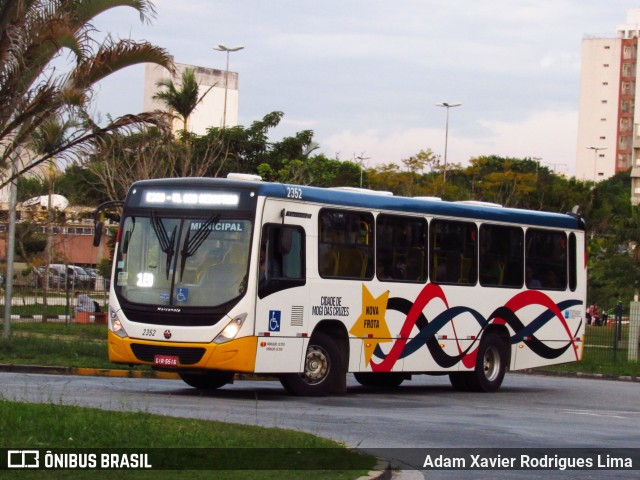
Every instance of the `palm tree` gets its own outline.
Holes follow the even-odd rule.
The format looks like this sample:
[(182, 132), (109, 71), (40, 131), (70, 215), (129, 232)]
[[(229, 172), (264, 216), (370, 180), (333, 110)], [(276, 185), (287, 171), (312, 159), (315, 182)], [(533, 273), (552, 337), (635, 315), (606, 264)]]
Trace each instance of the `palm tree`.
[[(58, 112), (48, 118), (34, 131), (29, 149), (40, 155), (45, 155), (59, 150), (65, 143), (70, 132), (77, 127), (77, 123), (73, 119), (65, 118)], [(55, 215), (52, 202), (54, 190), (55, 160), (55, 156), (48, 161), (48, 198), (45, 261), (43, 297), (43, 314), (46, 319), (48, 306), (47, 295), (49, 276), (49, 266), (53, 261), (53, 244)]]
[(209, 87), (203, 95), (199, 98), (199, 86), (197, 82), (194, 68), (187, 68), (183, 70), (181, 77), (181, 84), (178, 88), (172, 79), (163, 79), (157, 82), (156, 86), (164, 89), (157, 92), (152, 99), (160, 100), (171, 110), (175, 111), (177, 115), (182, 119), (184, 132), (188, 133), (188, 120), (195, 109), (214, 86)]
[[(94, 28), (91, 22), (99, 14), (119, 6), (131, 7), (138, 12), (142, 21), (147, 21), (155, 12), (149, 0), (1, 0), (0, 5), (0, 165), (5, 167), (22, 155), (31, 135), (55, 112), (75, 112), (86, 120), (84, 127), (78, 129), (53, 151), (34, 156), (17, 168), (12, 174), (4, 175), (0, 182), (0, 187), (5, 186), (18, 176), (64, 151), (88, 146), (111, 132), (129, 128), (147, 122), (159, 122), (158, 113), (121, 116), (102, 128), (92, 122), (84, 110), (90, 100), (93, 85), (111, 74), (125, 67), (144, 62), (159, 64), (169, 69), (173, 68), (172, 60), (165, 50), (145, 42), (135, 42), (131, 40), (115, 40), (109, 35), (100, 43), (91, 38)], [(52, 61), (62, 54), (65, 49), (71, 51), (76, 59), (70, 71), (60, 74), (52, 65)]]
[[(139, 13), (141, 20), (146, 21), (154, 12), (153, 5), (147, 0), (0, 0), (0, 188), (12, 183), (9, 229), (7, 237), (7, 285), (5, 296), (10, 299), (12, 288), (15, 224), (15, 180), (26, 172), (62, 153), (88, 148), (112, 132), (130, 128), (147, 122), (158, 123), (161, 118), (155, 113), (123, 116), (100, 128), (86, 113), (86, 105), (91, 99), (92, 86), (112, 73), (128, 66), (145, 62), (154, 63), (173, 69), (172, 59), (165, 50), (148, 43), (114, 39), (109, 35), (100, 43), (91, 38), (95, 30), (91, 22), (99, 14), (119, 6), (129, 6)], [(79, 128), (54, 149), (45, 153), (35, 153), (28, 149), (33, 134), (53, 115), (59, 113), (72, 117), (74, 113), (84, 119), (83, 128)], [(73, 53), (75, 61), (68, 72), (60, 73), (51, 62), (66, 50)], [(3, 337), (10, 337), (10, 302), (6, 302)]]

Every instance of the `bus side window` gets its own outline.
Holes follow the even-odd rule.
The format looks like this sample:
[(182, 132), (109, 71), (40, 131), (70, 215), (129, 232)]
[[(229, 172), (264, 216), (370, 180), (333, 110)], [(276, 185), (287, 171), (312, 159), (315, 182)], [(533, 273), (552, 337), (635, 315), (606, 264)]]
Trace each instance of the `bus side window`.
[(382, 281), (425, 282), (427, 278), (427, 221), (423, 218), (409, 217), (381, 214), (376, 218), (376, 240), (377, 278)]
[(304, 285), (306, 272), (305, 258), (305, 232), (301, 227), (276, 224), (268, 224), (263, 227), (262, 237), (260, 247), (258, 295), (261, 299), (275, 292)]
[(354, 279), (371, 279), (373, 275), (374, 243), (373, 238), (373, 215), (369, 213), (340, 210), (323, 209), (319, 214), (318, 268), (320, 276), (324, 278)]
[(430, 260), (431, 278), (433, 282), (467, 285), (475, 285), (477, 281), (477, 227), (475, 223), (468, 222), (441, 220), (433, 220), (430, 225)]
[(480, 283), (484, 286), (496, 286), (514, 288), (522, 288), (524, 273), (524, 233), (522, 228), (499, 225), (484, 224), (480, 226), (479, 245), (479, 261)]

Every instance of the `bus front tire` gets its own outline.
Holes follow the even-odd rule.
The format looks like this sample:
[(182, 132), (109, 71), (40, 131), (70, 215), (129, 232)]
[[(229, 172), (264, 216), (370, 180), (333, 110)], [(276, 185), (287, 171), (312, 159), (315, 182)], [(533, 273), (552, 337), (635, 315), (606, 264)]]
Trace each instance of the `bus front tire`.
[(304, 369), (303, 373), (282, 374), (279, 379), (284, 388), (290, 393), (300, 396), (324, 396), (336, 390), (340, 385), (340, 375), (346, 375), (342, 364), (340, 352), (334, 340), (324, 333), (318, 332), (311, 337), (305, 357)]
[(218, 371), (210, 371), (203, 373), (179, 373), (180, 378), (187, 384), (192, 387), (203, 390), (212, 390), (217, 389), (229, 383), (232, 383), (234, 376), (234, 372)]
[(478, 349), (475, 368), (473, 372), (453, 372), (449, 374), (450, 381), (454, 389), (460, 391), (489, 392), (495, 392), (500, 388), (506, 371), (508, 359), (508, 346), (500, 336), (494, 333), (488, 333), (482, 340)]

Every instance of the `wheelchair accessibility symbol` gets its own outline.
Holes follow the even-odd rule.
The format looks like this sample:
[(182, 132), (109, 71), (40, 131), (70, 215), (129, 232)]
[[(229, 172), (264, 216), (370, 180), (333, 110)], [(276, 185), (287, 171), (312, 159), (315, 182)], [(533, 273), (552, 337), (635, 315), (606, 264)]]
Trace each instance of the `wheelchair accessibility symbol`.
[(177, 302), (187, 302), (188, 300), (189, 291), (188, 288), (177, 288), (176, 294), (176, 298)]
[(268, 328), (270, 332), (279, 332), (280, 330), (281, 315), (281, 311), (276, 311), (273, 310), (269, 311), (269, 324)]

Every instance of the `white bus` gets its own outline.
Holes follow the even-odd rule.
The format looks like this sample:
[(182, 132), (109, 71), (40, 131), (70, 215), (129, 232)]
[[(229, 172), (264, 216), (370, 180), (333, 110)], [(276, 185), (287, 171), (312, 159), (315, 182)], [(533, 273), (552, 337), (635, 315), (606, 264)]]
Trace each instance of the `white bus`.
[(581, 360), (585, 325), (586, 270), (585, 225), (578, 215), (512, 209), (479, 202), (447, 202), (432, 198), (409, 198), (358, 189), (331, 189), (263, 182), (256, 178), (234, 174), (227, 179), (187, 178), (138, 181), (132, 185), (124, 203), (116, 243), (109, 301), (108, 357), (114, 363), (150, 365), (156, 369), (175, 372), (190, 386), (211, 390), (232, 382), (236, 372), (277, 377), (288, 391), (298, 395), (321, 395), (346, 391), (346, 375), (351, 372), (363, 386), (394, 387), (417, 374), (448, 374), (454, 389), (491, 392), (500, 388), (506, 369), (516, 370)]

